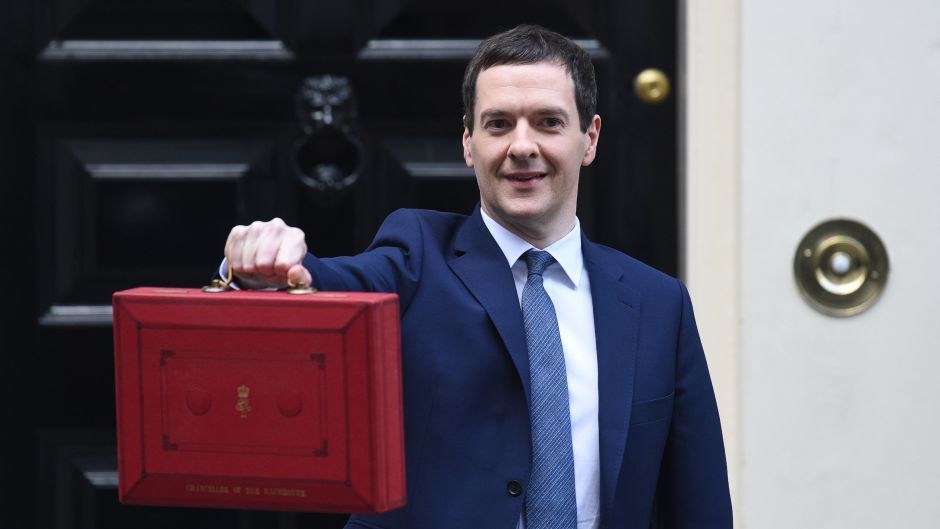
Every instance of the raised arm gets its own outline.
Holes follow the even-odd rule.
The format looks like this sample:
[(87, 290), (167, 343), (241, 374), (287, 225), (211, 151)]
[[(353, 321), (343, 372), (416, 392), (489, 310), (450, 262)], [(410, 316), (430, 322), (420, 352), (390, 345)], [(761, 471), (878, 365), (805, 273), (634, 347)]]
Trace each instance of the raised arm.
[(328, 258), (320, 258), (308, 253), (304, 232), (297, 228), (289, 226), (277, 218), (267, 222), (255, 222), (247, 226), (236, 226), (231, 232), (225, 246), (225, 255), (240, 288), (280, 288), (300, 284), (311, 285), (322, 290), (393, 292), (400, 294), (402, 306), (406, 306), (417, 285), (424, 242), (421, 223), (412, 210), (399, 210), (390, 214), (378, 231), (375, 238), (367, 250), (355, 256)]

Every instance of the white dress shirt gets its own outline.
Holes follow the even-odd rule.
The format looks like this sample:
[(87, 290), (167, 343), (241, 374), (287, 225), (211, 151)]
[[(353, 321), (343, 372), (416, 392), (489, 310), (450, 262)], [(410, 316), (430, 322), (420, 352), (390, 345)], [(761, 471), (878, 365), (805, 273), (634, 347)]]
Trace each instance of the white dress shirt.
[[(574, 460), (578, 529), (598, 529), (600, 520), (600, 493), (598, 399), (598, 375), (593, 306), (589, 278), (584, 266), (581, 244), (580, 222), (575, 218), (575, 226), (566, 236), (545, 248), (556, 260), (543, 272), (543, 284), (555, 308), (566, 365)], [(526, 261), (519, 258), (533, 246), (496, 222), (481, 210), (483, 221), (505, 256), (513, 274), (519, 302), (528, 274)], [(524, 512), (517, 525), (517, 529), (525, 529)]]

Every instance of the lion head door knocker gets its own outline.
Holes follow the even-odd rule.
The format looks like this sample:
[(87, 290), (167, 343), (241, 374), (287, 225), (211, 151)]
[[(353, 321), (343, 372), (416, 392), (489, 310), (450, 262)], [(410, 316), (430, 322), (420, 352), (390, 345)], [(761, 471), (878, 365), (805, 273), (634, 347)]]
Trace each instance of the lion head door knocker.
[(358, 179), (364, 163), (364, 154), (363, 144), (355, 134), (357, 111), (353, 92), (348, 78), (328, 75), (305, 78), (296, 96), (296, 110), (305, 134), (294, 143), (291, 159), (292, 169), (315, 203), (324, 206), (335, 205), (355, 183)]

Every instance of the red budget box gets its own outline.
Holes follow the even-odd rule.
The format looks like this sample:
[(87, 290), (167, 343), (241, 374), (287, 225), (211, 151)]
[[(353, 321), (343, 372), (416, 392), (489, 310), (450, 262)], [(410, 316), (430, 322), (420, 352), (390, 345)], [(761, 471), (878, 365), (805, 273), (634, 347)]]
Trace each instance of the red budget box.
[(197, 289), (140, 288), (114, 293), (113, 303), (120, 501), (127, 504), (376, 513), (405, 505), (405, 483), (398, 300), (395, 294), (325, 293), (294, 295), (282, 292), (242, 291), (207, 293)]

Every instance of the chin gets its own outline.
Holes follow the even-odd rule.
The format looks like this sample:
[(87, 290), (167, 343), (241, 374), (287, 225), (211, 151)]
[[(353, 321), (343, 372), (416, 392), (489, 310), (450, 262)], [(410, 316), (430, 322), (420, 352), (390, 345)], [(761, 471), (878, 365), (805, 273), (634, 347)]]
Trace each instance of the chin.
[(528, 197), (523, 198), (515, 198), (504, 201), (498, 204), (500, 208), (505, 214), (513, 216), (519, 215), (522, 216), (529, 216), (543, 209), (539, 201)]
[(503, 208), (501, 216), (510, 221), (515, 223), (528, 224), (539, 220), (544, 216), (544, 212), (543, 208), (532, 206), (519, 206)]

